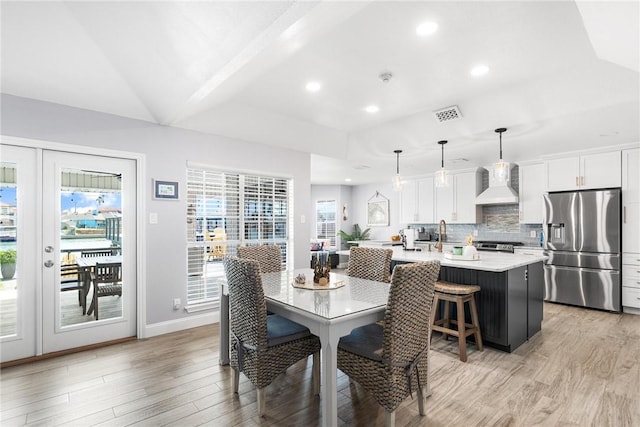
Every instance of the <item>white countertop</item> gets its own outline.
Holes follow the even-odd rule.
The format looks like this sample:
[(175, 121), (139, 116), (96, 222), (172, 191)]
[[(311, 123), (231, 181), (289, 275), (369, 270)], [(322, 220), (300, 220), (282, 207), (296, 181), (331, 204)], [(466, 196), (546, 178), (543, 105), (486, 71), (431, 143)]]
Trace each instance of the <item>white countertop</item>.
[[(392, 260), (396, 261), (413, 262), (422, 262), (435, 259), (440, 260), (442, 266), (454, 267), (495, 272), (501, 272), (533, 263), (547, 260), (547, 257), (542, 252), (533, 250), (528, 253), (508, 253), (485, 251), (478, 251), (480, 259), (472, 261), (456, 260), (448, 259), (444, 257), (444, 252), (440, 253), (434, 248), (431, 252), (426, 250), (418, 251), (406, 251), (401, 247), (396, 246), (389, 249), (393, 250)], [(348, 250), (341, 250), (336, 253), (348, 256), (351, 252)]]
[(472, 261), (454, 260), (445, 258), (443, 253), (435, 251), (406, 251), (400, 247), (395, 247), (393, 251), (392, 259), (396, 261), (419, 262), (429, 261), (435, 259), (440, 260), (442, 266), (462, 268), (495, 272), (501, 272), (533, 263), (543, 261), (548, 257), (541, 254), (523, 254), (501, 253), (486, 251), (478, 251), (480, 259)]

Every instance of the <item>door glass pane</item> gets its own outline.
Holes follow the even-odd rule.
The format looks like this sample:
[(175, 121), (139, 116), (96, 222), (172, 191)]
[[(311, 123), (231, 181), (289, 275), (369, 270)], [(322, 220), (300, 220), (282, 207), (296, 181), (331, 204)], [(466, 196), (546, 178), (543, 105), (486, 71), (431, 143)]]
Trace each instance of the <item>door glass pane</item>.
[(0, 337), (17, 335), (18, 284), (17, 269), (17, 220), (18, 216), (17, 207), (17, 184), (16, 163), (2, 162), (0, 168), (0, 266), (1, 270), (0, 289)]
[[(60, 251), (59, 320), (62, 327), (96, 320), (96, 310), (99, 320), (121, 318), (123, 313), (121, 267), (122, 263), (122, 231), (121, 174), (108, 171), (91, 171), (71, 169), (63, 169), (61, 173), (60, 204)], [(114, 270), (99, 268), (104, 263), (117, 264), (117, 270), (121, 272), (113, 278)]]

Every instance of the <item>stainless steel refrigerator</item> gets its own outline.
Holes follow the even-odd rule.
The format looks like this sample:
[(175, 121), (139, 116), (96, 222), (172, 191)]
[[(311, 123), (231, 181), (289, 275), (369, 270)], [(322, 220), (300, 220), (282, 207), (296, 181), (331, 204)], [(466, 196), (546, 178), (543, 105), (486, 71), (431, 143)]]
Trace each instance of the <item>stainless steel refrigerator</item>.
[(621, 280), (620, 276), (621, 254), (621, 193), (619, 189), (548, 193), (544, 197), (545, 214), (543, 223), (545, 252), (549, 257), (545, 265), (545, 299), (550, 301), (611, 311), (621, 311)]

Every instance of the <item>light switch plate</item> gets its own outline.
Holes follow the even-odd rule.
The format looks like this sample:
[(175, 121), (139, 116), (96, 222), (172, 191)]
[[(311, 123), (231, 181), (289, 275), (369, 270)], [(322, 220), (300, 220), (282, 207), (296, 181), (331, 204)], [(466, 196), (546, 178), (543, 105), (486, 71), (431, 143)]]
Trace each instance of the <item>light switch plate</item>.
[(530, 231), (530, 237), (533, 238), (537, 237), (536, 231), (535, 230), (531, 230), (533, 231)]
[(158, 222), (158, 214), (156, 213), (150, 213), (149, 216), (149, 223), (152, 224), (157, 224)]

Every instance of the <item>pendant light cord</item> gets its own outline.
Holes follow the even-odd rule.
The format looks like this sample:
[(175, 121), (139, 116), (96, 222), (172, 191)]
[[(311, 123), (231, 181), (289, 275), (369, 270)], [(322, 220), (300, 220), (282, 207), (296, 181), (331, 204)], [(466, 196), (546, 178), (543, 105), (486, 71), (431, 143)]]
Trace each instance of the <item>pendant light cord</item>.
[(397, 156), (397, 168), (396, 172), (398, 176), (399, 174), (399, 154), (402, 153), (402, 150), (394, 150), (394, 154), (395, 152)]
[(502, 133), (506, 131), (508, 129), (506, 128), (499, 128), (494, 130), (496, 131), (494, 132), (499, 133), (500, 149), (500, 161), (504, 160), (503, 159), (502, 144)]
[(444, 169), (444, 145), (449, 141), (445, 140), (441, 140), (443, 141), (438, 141), (438, 143), (441, 147), (441, 168)]

